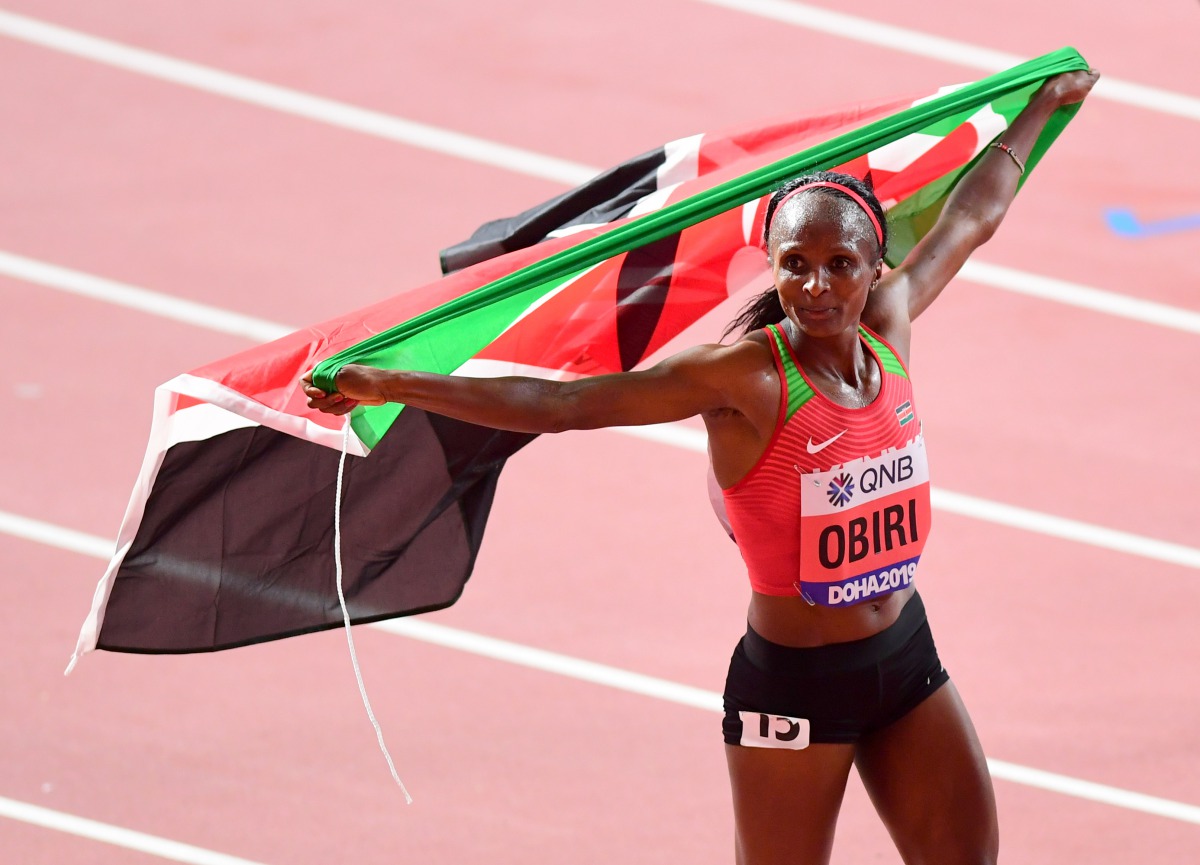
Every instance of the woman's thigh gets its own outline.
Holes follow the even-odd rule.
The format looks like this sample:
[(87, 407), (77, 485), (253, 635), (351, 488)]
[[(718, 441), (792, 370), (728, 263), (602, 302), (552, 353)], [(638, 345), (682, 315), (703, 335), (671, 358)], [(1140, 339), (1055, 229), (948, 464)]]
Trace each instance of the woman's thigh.
[(738, 865), (823, 865), (829, 861), (837, 818), (854, 754), (854, 745), (815, 744), (801, 750), (787, 750), (725, 745), (733, 795)]
[(907, 865), (988, 865), (995, 862), (998, 849), (998, 828), (994, 795), (984, 753), (962, 701), (952, 683), (946, 684), (898, 721), (861, 739), (855, 755), (856, 767), (875, 806)]

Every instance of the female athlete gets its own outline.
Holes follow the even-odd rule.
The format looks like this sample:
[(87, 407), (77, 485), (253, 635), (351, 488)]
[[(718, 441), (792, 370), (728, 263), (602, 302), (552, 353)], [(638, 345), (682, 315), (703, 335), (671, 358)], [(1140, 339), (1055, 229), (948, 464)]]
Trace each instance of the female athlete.
[(971, 721), (938, 658), (913, 577), (929, 524), (929, 486), (924, 444), (907, 371), (912, 321), (933, 302), (966, 260), (997, 228), (1015, 194), (1024, 161), (1048, 118), (1060, 106), (1082, 101), (1099, 77), (1093, 70), (1052, 77), (956, 187), (935, 226), (896, 269), (884, 273), (887, 221), (871, 189), (853, 177), (825, 173), (793, 181), (773, 195), (763, 235), (775, 286), (752, 302), (732, 326), (746, 334), (735, 342), (694, 347), (645, 370), (562, 382), (515, 377), (477, 379), (347, 365), (336, 375), (337, 393), (326, 394), (304, 379), (309, 406), (335, 414), (392, 400), (485, 426), (533, 433), (669, 422), (700, 414), (706, 424), (719, 507), (746, 563), (752, 588), (747, 631), (733, 653), (725, 690), (724, 735), (734, 803), (736, 861), (742, 865), (828, 862), (844, 788), (853, 763), (905, 863), (992, 863), (998, 855), (997, 816), (988, 768)]

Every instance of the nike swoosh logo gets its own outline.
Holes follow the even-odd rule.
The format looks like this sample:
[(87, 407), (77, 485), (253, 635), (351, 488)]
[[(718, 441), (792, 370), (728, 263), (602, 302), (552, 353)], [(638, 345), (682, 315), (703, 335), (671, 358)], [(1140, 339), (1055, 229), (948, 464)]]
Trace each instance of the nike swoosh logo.
[(810, 435), (807, 445), (807, 452), (814, 455), (832, 444), (849, 430), (845, 428), (843, 431), (824, 441), (815, 445)]

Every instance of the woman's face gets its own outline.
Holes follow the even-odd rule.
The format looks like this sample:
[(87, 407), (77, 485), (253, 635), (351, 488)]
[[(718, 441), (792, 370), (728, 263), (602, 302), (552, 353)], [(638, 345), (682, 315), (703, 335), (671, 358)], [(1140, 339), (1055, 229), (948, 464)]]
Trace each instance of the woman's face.
[(773, 219), (768, 253), (783, 311), (804, 334), (814, 337), (829, 337), (857, 327), (869, 293), (883, 270), (874, 231), (868, 216), (853, 202), (817, 190), (797, 195), (788, 200)]

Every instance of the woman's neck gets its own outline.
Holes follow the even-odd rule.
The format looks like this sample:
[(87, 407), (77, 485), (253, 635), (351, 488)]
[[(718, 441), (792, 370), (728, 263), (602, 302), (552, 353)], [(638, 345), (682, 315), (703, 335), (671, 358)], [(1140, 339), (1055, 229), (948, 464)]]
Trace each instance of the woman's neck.
[(784, 322), (784, 331), (792, 347), (797, 362), (809, 380), (828, 400), (843, 407), (855, 409), (869, 406), (879, 394), (882, 383), (882, 370), (875, 362), (872, 354), (865, 349), (857, 328), (824, 339), (803, 334), (789, 321)]

